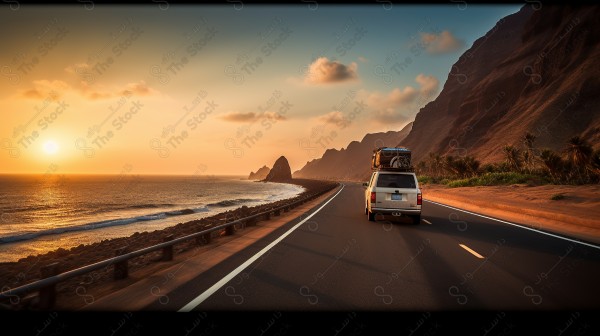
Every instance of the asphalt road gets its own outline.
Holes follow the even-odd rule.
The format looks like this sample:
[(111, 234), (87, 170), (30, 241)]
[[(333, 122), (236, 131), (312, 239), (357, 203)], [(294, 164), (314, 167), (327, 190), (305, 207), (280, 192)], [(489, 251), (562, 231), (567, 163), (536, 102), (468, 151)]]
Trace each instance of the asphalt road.
[(368, 221), (364, 211), (363, 187), (358, 184), (346, 184), (341, 191), (317, 212), (307, 220), (309, 213), (292, 221), (169, 294), (170, 300), (168, 307), (156, 301), (146, 309), (193, 310), (299, 310), (304, 311), (327, 310), (462, 310), (466, 309), (505, 310), (536, 310), (599, 309), (600, 248), (548, 235), (425, 201), (420, 225), (412, 225), (409, 219)]

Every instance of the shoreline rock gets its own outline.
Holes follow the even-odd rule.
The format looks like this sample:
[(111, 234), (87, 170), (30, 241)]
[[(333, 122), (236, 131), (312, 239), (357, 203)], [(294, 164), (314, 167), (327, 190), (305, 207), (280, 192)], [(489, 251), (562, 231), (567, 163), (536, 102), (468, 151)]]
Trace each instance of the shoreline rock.
[(248, 179), (249, 180), (261, 180), (265, 179), (270, 172), (270, 168), (269, 168), (265, 165), (257, 170), (256, 173), (252, 172), (249, 174)]
[(275, 162), (272, 169), (264, 180), (264, 181), (269, 182), (288, 182), (292, 181), (292, 175), (290, 166), (288, 161), (284, 156), (280, 156)]

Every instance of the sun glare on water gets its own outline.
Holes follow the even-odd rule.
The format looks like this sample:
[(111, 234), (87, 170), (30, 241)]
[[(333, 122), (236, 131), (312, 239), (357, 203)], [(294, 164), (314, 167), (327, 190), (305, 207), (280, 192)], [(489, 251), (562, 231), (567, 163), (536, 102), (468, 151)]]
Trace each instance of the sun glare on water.
[(51, 155), (52, 155), (58, 152), (59, 148), (58, 144), (55, 141), (51, 140), (47, 140), (43, 145), (43, 149), (46, 154)]

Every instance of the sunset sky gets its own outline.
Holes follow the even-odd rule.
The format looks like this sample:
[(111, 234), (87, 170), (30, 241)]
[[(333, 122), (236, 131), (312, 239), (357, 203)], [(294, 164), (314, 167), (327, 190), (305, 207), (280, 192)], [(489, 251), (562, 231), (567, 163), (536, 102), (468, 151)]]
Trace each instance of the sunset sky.
[(246, 175), (266, 164), (270, 167), (281, 154), (287, 157), (294, 172), (308, 161), (320, 157), (327, 148), (341, 148), (369, 133), (400, 129), (414, 118), (419, 109), (438, 95), (453, 64), (461, 54), (505, 16), (519, 11), (520, 5), (475, 5), (459, 3), (444, 5), (312, 5), (185, 5), (89, 6), (0, 6), (0, 29), (3, 33), (0, 55), (0, 110), (3, 117), (0, 126), (0, 173), (89, 173), (120, 174), (125, 169), (134, 174), (211, 174)]

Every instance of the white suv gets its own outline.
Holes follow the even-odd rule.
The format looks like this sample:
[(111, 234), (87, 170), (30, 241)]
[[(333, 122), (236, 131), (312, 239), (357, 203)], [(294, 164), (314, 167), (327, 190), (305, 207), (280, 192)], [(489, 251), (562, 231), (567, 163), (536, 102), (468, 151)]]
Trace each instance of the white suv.
[(421, 218), (422, 194), (415, 173), (409, 172), (383, 171), (374, 171), (369, 182), (362, 185), (367, 187), (365, 193), (365, 213), (368, 217), (370, 221), (374, 221), (377, 214), (399, 216), (408, 216), (412, 218), (414, 224), (419, 224)]

